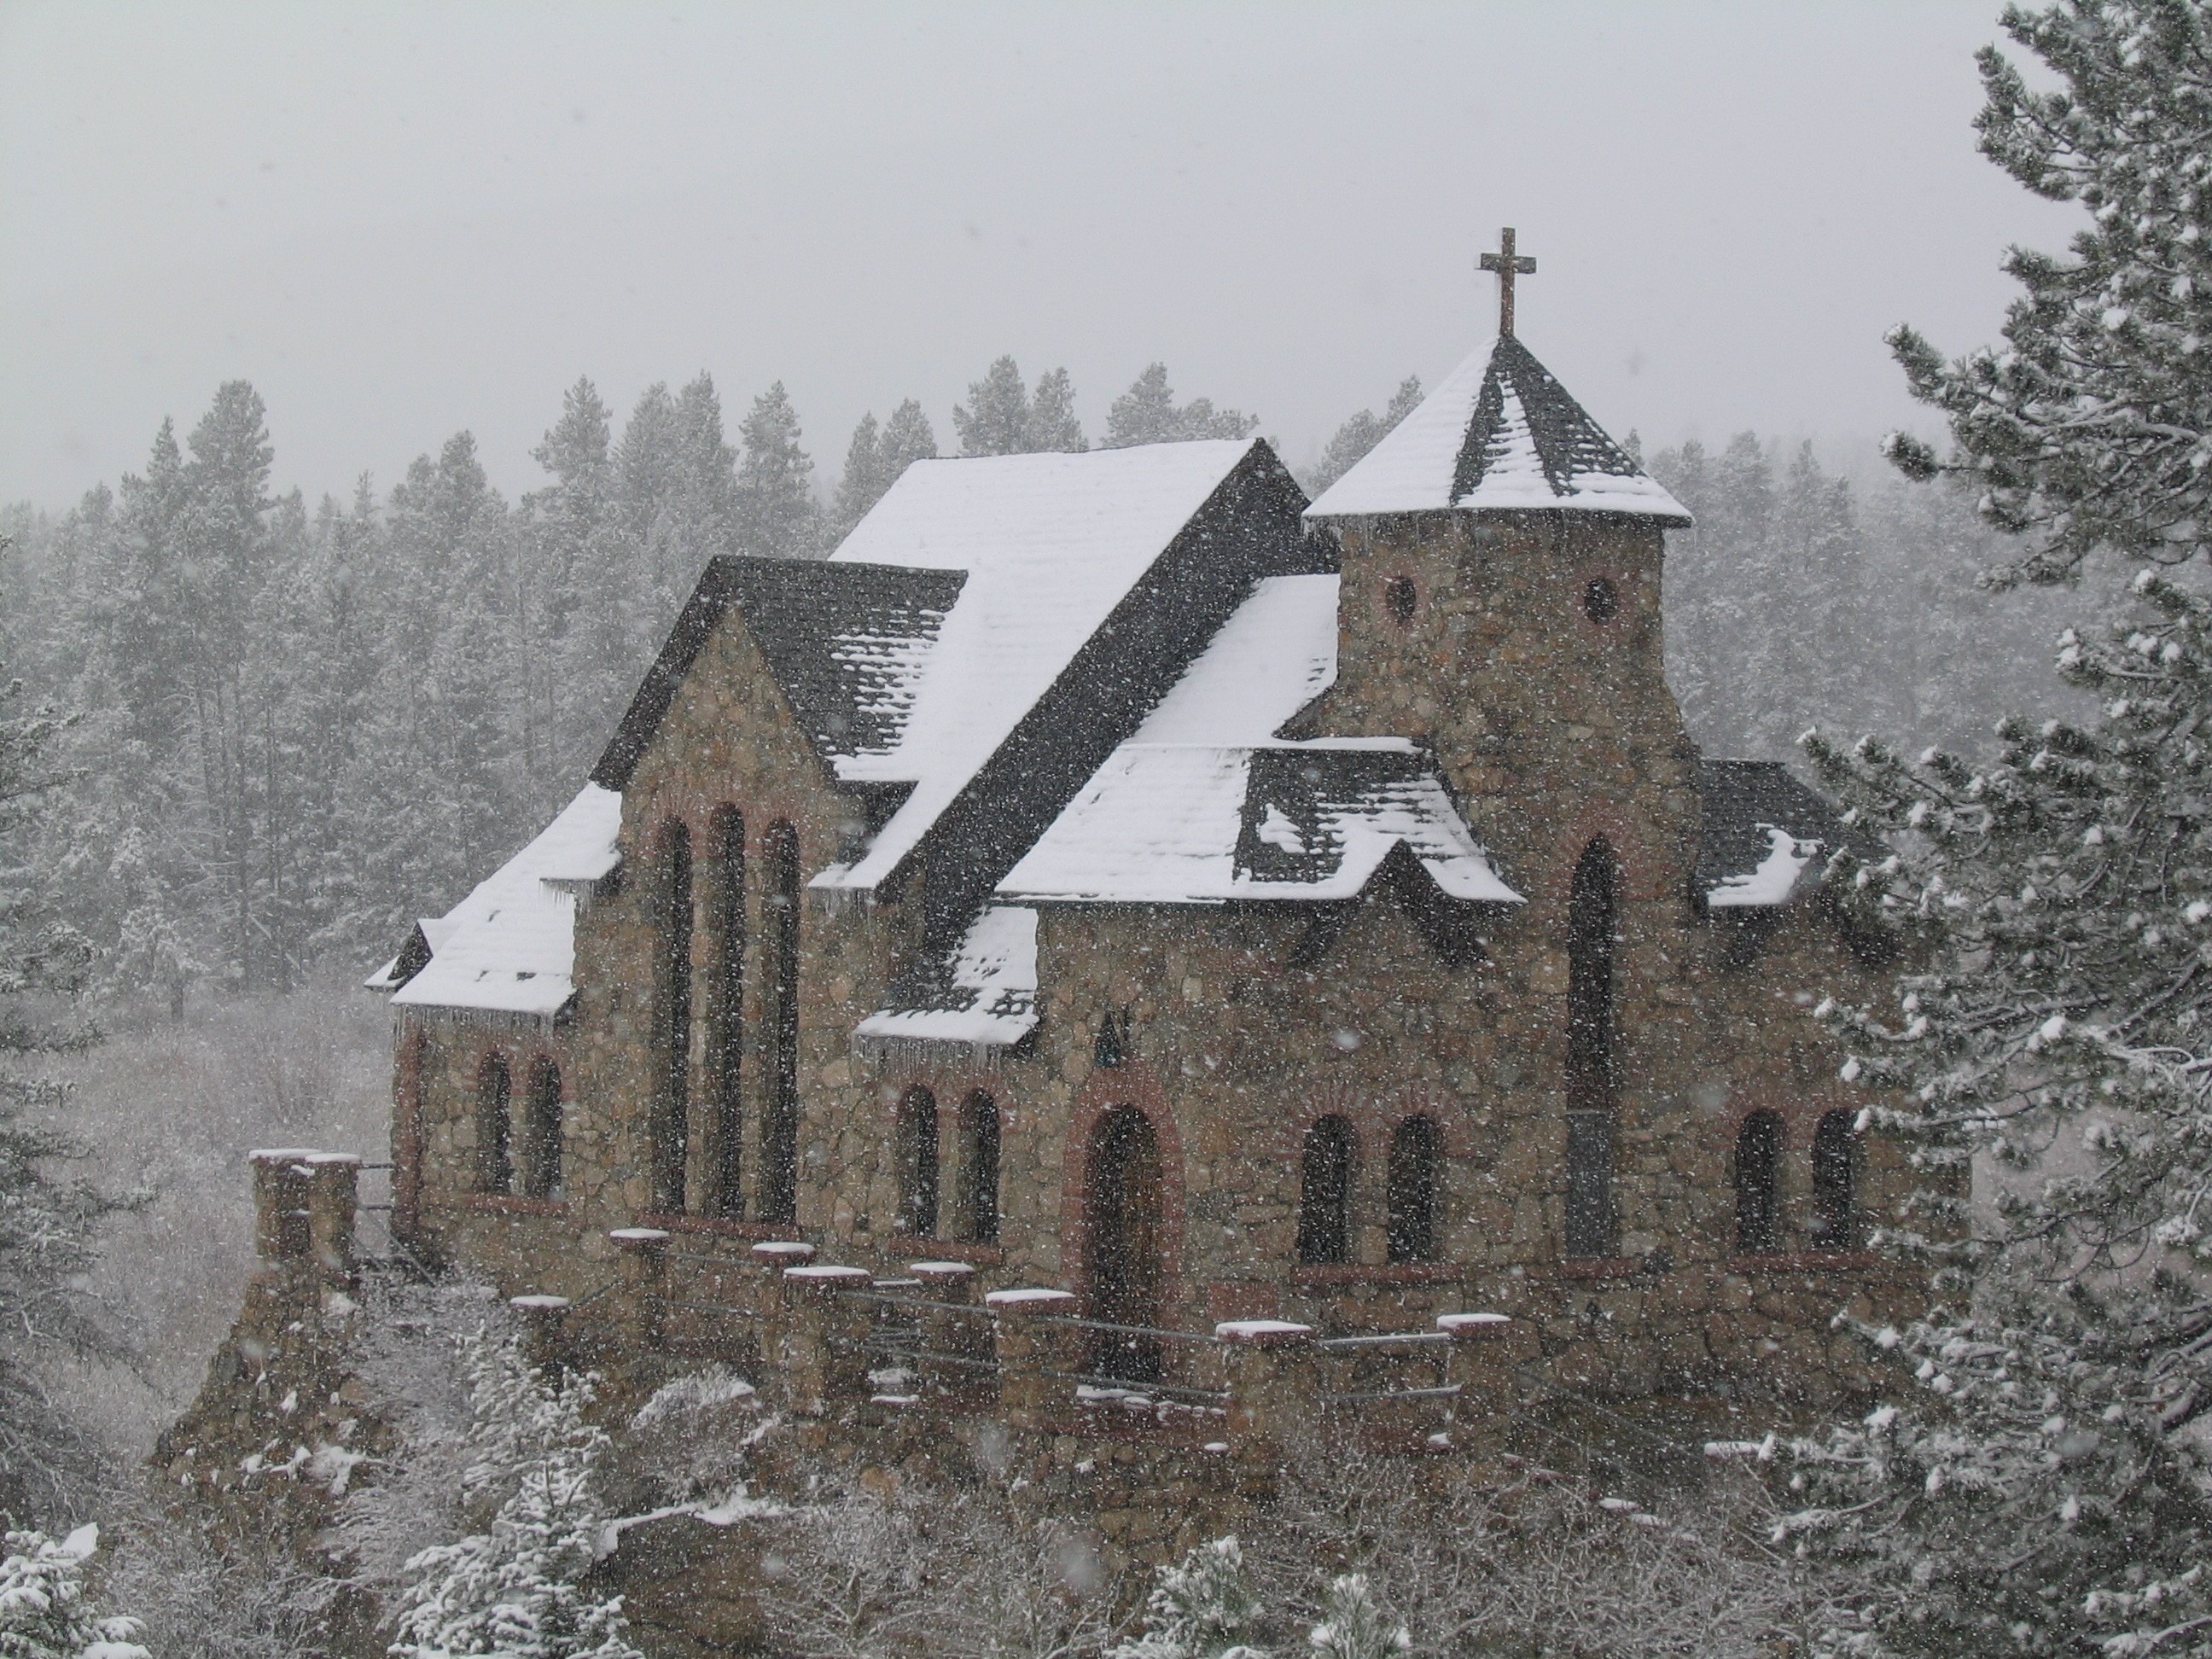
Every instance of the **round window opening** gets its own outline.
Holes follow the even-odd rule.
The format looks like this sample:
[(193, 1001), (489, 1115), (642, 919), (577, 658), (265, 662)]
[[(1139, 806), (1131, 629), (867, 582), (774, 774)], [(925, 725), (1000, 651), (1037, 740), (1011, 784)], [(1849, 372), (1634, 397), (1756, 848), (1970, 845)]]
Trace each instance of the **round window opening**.
[(1620, 607), (1619, 594), (1613, 583), (1605, 576), (1592, 579), (1586, 587), (1583, 598), (1583, 605), (1586, 616), (1595, 623), (1605, 623), (1616, 615)]
[(1399, 576), (1390, 580), (1385, 588), (1385, 601), (1387, 611), (1391, 618), (1401, 626), (1411, 623), (1418, 607), (1418, 592), (1414, 583), (1409, 577)]

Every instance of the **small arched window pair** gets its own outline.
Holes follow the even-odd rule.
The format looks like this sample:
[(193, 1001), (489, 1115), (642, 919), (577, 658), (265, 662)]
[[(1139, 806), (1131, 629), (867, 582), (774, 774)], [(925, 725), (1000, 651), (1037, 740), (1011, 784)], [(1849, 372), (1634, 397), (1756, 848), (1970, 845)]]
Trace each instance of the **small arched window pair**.
[[(1306, 1135), (1301, 1164), (1297, 1251), (1300, 1262), (1315, 1265), (1341, 1264), (1351, 1261), (1352, 1239), (1352, 1202), (1356, 1137), (1349, 1120), (1332, 1113), (1317, 1119)], [(1428, 1261), (1435, 1256), (1437, 1197), (1440, 1167), (1440, 1137), (1433, 1118), (1418, 1115), (1401, 1121), (1392, 1134), (1387, 1178), (1385, 1231), (1387, 1258), (1393, 1263)]]
[(515, 1192), (519, 1173), (522, 1196), (547, 1199), (562, 1199), (562, 1088), (559, 1067), (549, 1058), (540, 1058), (532, 1069), (519, 1149), (512, 1115), (513, 1079), (505, 1056), (495, 1053), (487, 1055), (478, 1073), (477, 1142), (480, 1188), (488, 1193), (505, 1194)]
[[(1745, 1118), (1735, 1142), (1736, 1249), (1745, 1254), (1769, 1254), (1781, 1248), (1780, 1181), (1785, 1129), (1780, 1115), (1763, 1109)], [(1863, 1236), (1856, 1195), (1860, 1146), (1851, 1112), (1836, 1109), (1822, 1115), (1816, 1127), (1812, 1149), (1812, 1191), (1814, 1210), (1807, 1238), (1815, 1249), (1833, 1250), (1856, 1249)]]
[[(912, 1237), (927, 1238), (940, 1237), (939, 1113), (933, 1091), (919, 1086), (909, 1090), (901, 1103), (895, 1136), (899, 1205), (896, 1223), (898, 1232)], [(997, 1104), (987, 1092), (972, 1091), (959, 1110), (954, 1236), (970, 1242), (994, 1243), (999, 1234), (1000, 1130)]]

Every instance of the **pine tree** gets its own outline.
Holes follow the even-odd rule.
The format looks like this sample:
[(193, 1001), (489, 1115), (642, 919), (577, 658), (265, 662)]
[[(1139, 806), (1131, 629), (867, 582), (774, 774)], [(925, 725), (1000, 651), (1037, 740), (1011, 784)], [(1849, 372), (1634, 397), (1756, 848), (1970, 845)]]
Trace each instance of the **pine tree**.
[(2004, 264), (2027, 291), (2008, 309), (2003, 348), (1986, 348), (1951, 364), (1909, 325), (1888, 337), (1915, 396), (1945, 415), (1956, 452), (1946, 459), (1906, 434), (1888, 440), (1889, 454), (1913, 476), (1954, 471), (1981, 493), (1981, 511), (2002, 530), (2039, 532), (2018, 573), (2031, 580), (2062, 580), (2097, 548), (2161, 563), (2182, 563), (2212, 543), (2212, 16), (2202, 0), (2071, 0), (2039, 12), (2008, 6), (2002, 24), (2014, 40), (2040, 58), (2060, 84), (2040, 92), (1992, 45), (1978, 59), (1987, 102), (1976, 121), (1983, 153), (2037, 196), (2083, 204), (2094, 222), (2073, 239), (2070, 258), (2016, 247)]
[(594, 1563), (597, 1540), (607, 1518), (596, 1482), (608, 1437), (583, 1416), (593, 1396), (594, 1378), (580, 1374), (551, 1381), (524, 1363), (514, 1336), (478, 1332), (467, 1346), (471, 1402), (464, 1496), (489, 1516), (483, 1531), (419, 1553), (405, 1565), (410, 1579), (391, 1652), (398, 1659), (461, 1659), (461, 1656), (496, 1656), (498, 1659), (643, 1659), (623, 1635), (622, 1596), (598, 1596), (580, 1586)]
[(140, 1621), (127, 1617), (99, 1615), (93, 1610), (83, 1581), (84, 1564), (98, 1551), (99, 1527), (88, 1523), (58, 1541), (35, 1530), (9, 1531), (4, 1535), (4, 1555), (0, 1555), (0, 1654), (9, 1659), (151, 1659), (148, 1650), (131, 1639), (140, 1633)]
[(1262, 1607), (1247, 1577), (1238, 1540), (1231, 1534), (1188, 1551), (1179, 1562), (1160, 1568), (1147, 1602), (1144, 1634), (1112, 1650), (1107, 1659), (1267, 1659), (1263, 1650), (1249, 1645), (1243, 1639), (1258, 1622)]
[(1074, 410), (1074, 392), (1067, 369), (1060, 367), (1039, 377), (1031, 402), (1027, 445), (1032, 453), (1082, 453), (1088, 446)]
[(883, 428), (879, 463), (884, 489), (888, 489), (915, 460), (935, 459), (939, 453), (936, 434), (917, 400), (905, 399), (896, 408)]
[(837, 489), (834, 514), (833, 539), (840, 542), (880, 498), (889, 483), (884, 474), (882, 434), (872, 410), (865, 415), (852, 435)]
[(1333, 435), (1319, 464), (1302, 480), (1310, 494), (1317, 496), (1367, 454), (1420, 403), (1423, 392), (1418, 377), (1409, 375), (1400, 386), (1379, 420), (1370, 410), (1362, 410), (1346, 419)]
[(1176, 405), (1164, 363), (1153, 362), (1110, 407), (1106, 447), (1121, 447), (1139, 444), (1206, 439), (1240, 439), (1257, 429), (1259, 420), (1232, 410), (1216, 410), (1209, 399), (1200, 398), (1185, 405)]
[(1310, 1630), (1307, 1642), (1319, 1659), (1391, 1659), (1412, 1648), (1410, 1633), (1403, 1625), (1388, 1616), (1376, 1601), (1365, 1575), (1355, 1573), (1335, 1577), (1324, 1600), (1323, 1620)]
[(812, 462), (800, 444), (802, 432), (798, 415), (781, 380), (757, 398), (740, 429), (744, 449), (738, 480), (738, 550), (762, 557), (811, 558), (820, 553), (821, 515), (811, 490)]
[[(1807, 752), (1862, 825), (1890, 837), (1891, 856), (1871, 866), (1839, 858), (1834, 872), (1865, 917), (1905, 933), (1914, 948), (1891, 1005), (1821, 1006), (1850, 1050), (1844, 1079), (1880, 1086), (1861, 1122), (1905, 1141), (1927, 1188), (1875, 1240), (1929, 1265), (1941, 1302), (1906, 1330), (1861, 1329), (1915, 1384), (1901, 1403), (1787, 1449), (1784, 1534), (1852, 1575), (1857, 1614), (1827, 1634), (1830, 1650), (1895, 1656), (1994, 1650), (2109, 1655), (2212, 1653), (2212, 1500), (2201, 1437), (2212, 1416), (2212, 1052), (2201, 954), (2212, 907), (2212, 602), (2154, 568), (2203, 547), (2205, 384), (2190, 324), (2207, 157), (2180, 125), (2212, 114), (2204, 6), (2191, 0), (2082, 0), (2004, 21), (2057, 74), (2062, 90), (2035, 94), (1994, 51), (1983, 54), (1984, 152), (2039, 193), (2083, 198), (2097, 218), (2068, 261), (2016, 252), (2008, 264), (2030, 291), (2008, 315), (2008, 346), (1946, 369), (1909, 334), (1899, 348), (1915, 392), (1951, 417), (1954, 472), (1983, 484), (1985, 517), (2036, 538), (2013, 574), (2049, 581), (2106, 552), (2143, 562), (2112, 630), (2062, 636), (2061, 678), (2096, 700), (2091, 719), (2006, 721), (1997, 757), (1979, 766), (1936, 748), (1909, 762), (1873, 738), (1843, 750), (1811, 737)], [(2015, 1170), (1978, 1211), (1967, 1200), (1976, 1164)], [(1923, 447), (1893, 442), (1892, 454), (1910, 474), (1934, 470)]]
[(1015, 360), (1010, 356), (995, 360), (981, 380), (969, 385), (968, 406), (956, 405), (952, 416), (963, 455), (1001, 455), (1048, 452), (1079, 453), (1088, 447), (1075, 413), (1073, 384), (1066, 368), (1055, 368), (1039, 378), (1033, 398), (1028, 391)]

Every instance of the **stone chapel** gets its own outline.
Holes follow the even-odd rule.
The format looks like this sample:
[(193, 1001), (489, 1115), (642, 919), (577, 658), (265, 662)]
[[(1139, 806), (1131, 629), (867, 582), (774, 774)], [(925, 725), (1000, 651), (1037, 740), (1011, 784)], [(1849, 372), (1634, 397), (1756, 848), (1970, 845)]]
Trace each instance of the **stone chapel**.
[(375, 979), (395, 1009), (394, 1230), (423, 1253), (489, 1273), (506, 1291), (583, 1297), (608, 1274), (620, 1229), (653, 1228), (682, 1242), (670, 1306), (692, 1263), (783, 1240), (884, 1275), (918, 1261), (968, 1263), (982, 1287), (1058, 1286), (1103, 1327), (1091, 1367), (1107, 1378), (1159, 1379), (1177, 1360), (1160, 1334), (1268, 1317), (1354, 1334), (1484, 1308), (1526, 1322), (1557, 1373), (1607, 1395), (1832, 1392), (1843, 1358), (1830, 1316), (1902, 1294), (1863, 1239), (1907, 1188), (1900, 1162), (1863, 1135), (1812, 1001), (1874, 990), (1891, 942), (1855, 929), (1823, 884), (1851, 830), (1779, 764), (1704, 757), (1687, 735), (1662, 666), (1666, 540), (1692, 520), (1515, 337), (1509, 296), (1499, 334), (1314, 501), (1263, 441), (917, 462), (826, 561), (714, 559), (581, 791), (540, 835), (445, 915), (423, 920)]

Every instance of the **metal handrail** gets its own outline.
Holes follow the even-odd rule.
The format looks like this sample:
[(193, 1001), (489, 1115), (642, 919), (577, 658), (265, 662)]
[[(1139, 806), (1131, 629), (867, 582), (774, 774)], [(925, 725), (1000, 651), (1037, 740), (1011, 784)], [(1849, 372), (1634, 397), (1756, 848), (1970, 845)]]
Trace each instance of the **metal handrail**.
[(1414, 1332), (1376, 1334), (1317, 1340), (1312, 1346), (1317, 1350), (1335, 1352), (1401, 1344), (1432, 1345), (1450, 1343), (1454, 1339), (1449, 1332)]
[(1143, 1395), (1176, 1395), (1209, 1401), (1227, 1402), (1231, 1397), (1229, 1391), (1204, 1389), (1170, 1383), (1145, 1382), (1090, 1373), (1073, 1373), (1047, 1370), (1042, 1376), (1088, 1386), (1119, 1389)]
[(712, 1266), (726, 1268), (753, 1268), (756, 1265), (748, 1260), (704, 1252), (667, 1249), (663, 1253), (667, 1259), (706, 1263)]
[(619, 1278), (607, 1281), (582, 1297), (573, 1301), (565, 1313), (571, 1315), (579, 1312), (623, 1285), (625, 1281)]
[(1071, 1316), (1042, 1316), (1035, 1320), (1037, 1324), (1103, 1331), (1219, 1346), (1224, 1345), (1220, 1338), (1210, 1333), (1201, 1334), (1122, 1324)]
[(1318, 1395), (1322, 1403), (1332, 1405), (1378, 1401), (1455, 1397), (1462, 1393), (1462, 1384), (1451, 1384), (1435, 1387), (1399, 1389), (1381, 1389)]
[(878, 1302), (897, 1306), (981, 1317), (992, 1317), (992, 1310), (969, 1304), (951, 1304), (862, 1290), (840, 1290), (839, 1295), (858, 1300)]
[(960, 1356), (927, 1349), (902, 1347), (889, 1345), (869, 1345), (877, 1352), (893, 1358), (919, 1359), (972, 1370), (996, 1372), (999, 1368), (994, 1361), (981, 1360), (970, 1356)]
[(730, 1304), (710, 1304), (670, 1297), (664, 1300), (666, 1306), (747, 1318), (757, 1317), (755, 1310)]

